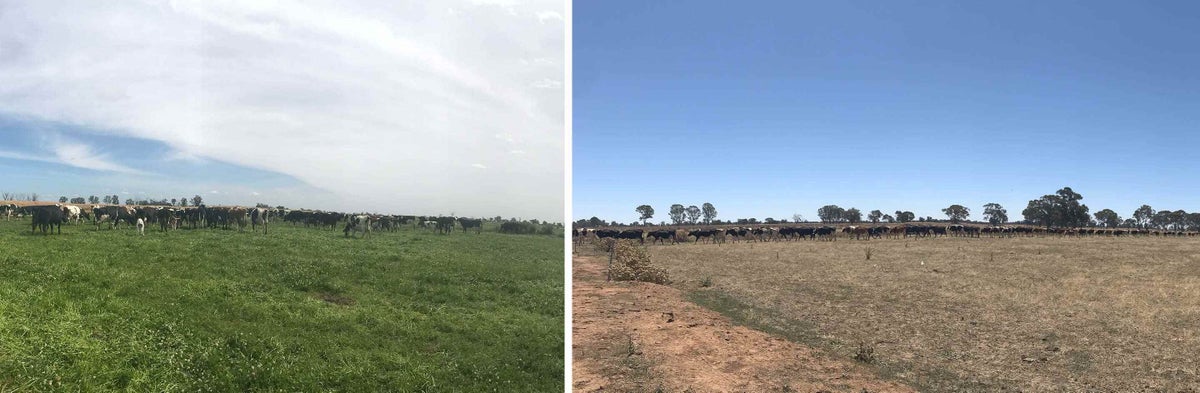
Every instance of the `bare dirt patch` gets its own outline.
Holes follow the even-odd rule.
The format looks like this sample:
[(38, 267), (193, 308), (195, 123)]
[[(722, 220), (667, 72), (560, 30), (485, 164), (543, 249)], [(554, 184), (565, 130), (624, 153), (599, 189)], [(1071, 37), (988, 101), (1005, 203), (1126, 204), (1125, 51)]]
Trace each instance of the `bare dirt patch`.
[(870, 369), (846, 358), (836, 357), (774, 335), (736, 325), (720, 314), (685, 300), (685, 294), (676, 288), (646, 283), (605, 281), (606, 258), (594, 256), (576, 256), (573, 260), (573, 387), (576, 392), (629, 391), (703, 392), (818, 392), (905, 392), (913, 390), (898, 383), (886, 381), (874, 375)]
[[(785, 330), (786, 336), (845, 357), (856, 356), (866, 342), (879, 371), (924, 391), (1005, 391), (1200, 392), (1200, 332), (1195, 328), (1200, 319), (1200, 238), (1079, 238), (1054, 236), (1041, 238), (956, 238), (821, 242), (812, 241), (705, 245), (650, 246), (651, 261), (666, 268), (678, 288), (700, 288), (706, 280), (712, 287), (689, 293), (714, 294), (705, 304), (729, 303), (740, 321)], [(865, 259), (868, 246), (873, 251), (870, 260)]]
[(348, 296), (341, 294), (325, 292), (317, 292), (312, 295), (318, 299), (329, 303), (344, 306), (350, 306), (356, 303), (354, 299)]

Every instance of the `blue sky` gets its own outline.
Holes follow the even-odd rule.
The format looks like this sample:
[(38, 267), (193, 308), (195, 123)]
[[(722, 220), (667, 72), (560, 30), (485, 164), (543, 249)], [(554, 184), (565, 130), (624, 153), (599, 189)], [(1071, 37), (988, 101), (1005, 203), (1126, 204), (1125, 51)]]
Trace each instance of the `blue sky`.
[(573, 22), (573, 217), (632, 222), (636, 205), (649, 204), (657, 210), (654, 221), (667, 220), (669, 205), (714, 203), (721, 219), (803, 216), (816, 221), (816, 209), (827, 204), (883, 211), (909, 210), (920, 216), (944, 217), (940, 210), (952, 204), (966, 205), (979, 220), (983, 203), (999, 202), (1016, 221), (1028, 201), (1069, 185), (1094, 212), (1109, 207), (1126, 219), (1143, 202), (1157, 209), (1200, 211), (1200, 50), (1200, 5), (1189, 2), (914, 2), (688, 2), (577, 2)]
[(560, 0), (457, 0), (404, 4), (387, 1), (319, 2), (313, 3), (176, 1), (119, 3), (71, 0), (62, 2), (6, 2), (0, 9), (0, 192), (41, 195), (42, 199), (109, 194), (136, 199), (200, 195), (215, 204), (267, 204), (343, 211), (563, 220), (564, 148), (565, 8)]

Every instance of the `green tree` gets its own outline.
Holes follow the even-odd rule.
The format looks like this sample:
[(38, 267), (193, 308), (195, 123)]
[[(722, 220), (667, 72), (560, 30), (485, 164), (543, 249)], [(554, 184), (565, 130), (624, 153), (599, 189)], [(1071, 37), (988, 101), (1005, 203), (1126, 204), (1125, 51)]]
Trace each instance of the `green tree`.
[(1148, 205), (1143, 205), (1136, 209), (1133, 214), (1133, 218), (1137, 221), (1138, 225), (1144, 228), (1151, 223), (1151, 219), (1156, 214), (1155, 210)]
[(1122, 220), (1116, 212), (1110, 209), (1104, 209), (1093, 214), (1099, 224), (1109, 228), (1118, 227), (1122, 221)]
[(915, 221), (916, 217), (914, 213), (910, 211), (899, 211), (899, 210), (895, 212), (896, 215), (895, 220), (901, 223), (905, 223)]
[(797, 213), (794, 213), (792, 217), (792, 222), (798, 223), (805, 222), (804, 218), (801, 214)]
[(885, 214), (882, 216), (882, 220), (887, 222), (889, 223), (893, 223), (895, 222), (895, 218), (891, 215), (887, 214)]
[(599, 227), (604, 226), (605, 222), (597, 217), (593, 216), (588, 221), (589, 226), (594, 227)]
[(1088, 213), (1088, 207), (1078, 202), (1083, 199), (1082, 195), (1076, 193), (1069, 187), (1065, 187), (1054, 194), (1045, 195), (1038, 199), (1030, 201), (1022, 214), (1029, 223), (1048, 227), (1081, 227), (1087, 225), (1091, 217)]
[(698, 222), (702, 214), (702, 209), (694, 205), (691, 205), (685, 209), (685, 213), (687, 217), (688, 222), (693, 225)]
[(876, 223), (880, 222), (881, 218), (883, 217), (883, 213), (879, 210), (873, 210), (869, 213), (868, 218), (872, 223)]
[(823, 223), (841, 222), (846, 211), (836, 205), (827, 205), (818, 209), (818, 216)]
[(941, 210), (949, 219), (953, 223), (957, 223), (964, 220), (968, 218), (970, 213), (969, 208), (961, 205), (955, 204)]
[(1008, 221), (1007, 211), (1002, 206), (997, 203), (988, 203), (983, 206), (984, 210), (983, 216), (991, 225), (996, 226), (1004, 224)]
[(684, 206), (680, 204), (674, 204), (670, 206), (669, 215), (670, 219), (674, 225), (680, 225), (685, 222), (686, 210)]
[(68, 200), (69, 199), (65, 196), (60, 196), (59, 201), (59, 203), (66, 203)]
[(194, 196), (191, 201), (193, 206), (200, 206), (203, 202), (203, 198), (199, 195), (194, 195)]
[(701, 206), (703, 216), (705, 223), (711, 223), (717, 217), (718, 213), (714, 206), (710, 203), (706, 202)]
[(856, 208), (851, 208), (843, 211), (843, 219), (853, 224), (856, 224), (862, 221), (862, 213)]

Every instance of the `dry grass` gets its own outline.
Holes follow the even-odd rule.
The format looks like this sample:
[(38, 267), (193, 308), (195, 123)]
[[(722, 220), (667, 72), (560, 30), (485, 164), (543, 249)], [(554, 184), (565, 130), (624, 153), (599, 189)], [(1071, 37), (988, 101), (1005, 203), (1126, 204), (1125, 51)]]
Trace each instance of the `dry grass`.
[[(666, 268), (680, 289), (723, 292), (757, 311), (745, 315), (772, 315), (769, 321), (748, 321), (752, 324), (801, 325), (830, 349), (851, 359), (863, 345), (873, 345), (873, 358), (880, 371), (927, 391), (1195, 391), (1200, 384), (1200, 273), (1200, 239), (1170, 238), (1046, 238), (987, 239), (954, 238), (827, 243), (815, 241), (650, 247), (650, 255), (655, 264)], [(862, 258), (870, 245), (870, 261)], [(706, 279), (713, 288), (699, 288)]]

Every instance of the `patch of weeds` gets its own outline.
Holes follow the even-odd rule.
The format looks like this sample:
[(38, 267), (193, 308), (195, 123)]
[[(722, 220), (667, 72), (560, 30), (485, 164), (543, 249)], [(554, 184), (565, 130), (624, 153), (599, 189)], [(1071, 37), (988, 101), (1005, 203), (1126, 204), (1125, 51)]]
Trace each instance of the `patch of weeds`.
[(856, 361), (868, 364), (874, 364), (876, 360), (874, 345), (866, 342), (860, 342), (853, 357)]
[(710, 276), (706, 276), (701, 282), (700, 286), (705, 288), (710, 287), (713, 285), (712, 280)]

